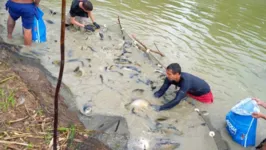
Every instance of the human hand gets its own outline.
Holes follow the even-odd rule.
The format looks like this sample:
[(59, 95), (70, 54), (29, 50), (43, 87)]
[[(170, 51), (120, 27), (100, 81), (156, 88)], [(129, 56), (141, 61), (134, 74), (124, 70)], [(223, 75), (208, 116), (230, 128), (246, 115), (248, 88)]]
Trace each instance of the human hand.
[(160, 110), (160, 106), (158, 105), (151, 105), (152, 109), (155, 111), (159, 112)]
[(264, 102), (257, 98), (252, 98), (253, 101), (254, 99), (257, 103), (257, 104), (262, 106)]
[(258, 112), (254, 112), (253, 114), (252, 112), (252, 117), (257, 118), (263, 118), (265, 116), (263, 114)]
[(100, 25), (98, 25), (95, 21), (93, 24), (96, 28), (97, 29), (101, 28), (100, 27)]
[(154, 93), (154, 97), (159, 98), (161, 96), (161, 92), (160, 94), (158, 91)]
[(95, 31), (91, 25), (86, 25), (85, 24), (84, 29), (87, 30), (94, 32)]

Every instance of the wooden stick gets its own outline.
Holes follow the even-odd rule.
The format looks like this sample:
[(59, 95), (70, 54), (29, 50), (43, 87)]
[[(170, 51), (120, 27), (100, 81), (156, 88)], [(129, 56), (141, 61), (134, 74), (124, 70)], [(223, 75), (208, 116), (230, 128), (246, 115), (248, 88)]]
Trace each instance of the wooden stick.
[[(134, 40), (135, 40), (140, 44), (146, 49), (146, 52), (148, 50), (147, 46), (144, 44), (133, 35), (132, 36)], [(164, 56), (165, 55), (161, 53), (161, 52), (149, 49), (151, 52), (161, 55), (163, 58)]]
[(125, 38), (122, 26), (120, 21), (120, 17), (118, 15), (118, 21), (122, 35), (124, 41), (125, 39)]
[(158, 48), (156, 43), (154, 41), (154, 44), (157, 50), (161, 53), (161, 52)]
[(56, 89), (55, 93), (54, 104), (54, 127), (53, 144), (53, 150), (57, 150), (57, 137), (58, 119), (58, 97), (61, 85), (64, 70), (65, 54), (65, 43), (64, 45), (65, 39), (65, 18), (66, 4), (66, 0), (62, 0), (61, 15), (61, 28), (60, 45), (60, 54), (61, 52), (60, 68), (59, 75)]
[(10, 77), (9, 77), (0, 81), (0, 85), (1, 84), (15, 77), (16, 76), (12, 76)]
[(18, 119), (13, 121), (9, 121), (8, 123), (10, 124), (22, 121), (30, 117), (31, 116), (26, 116), (26, 117)]
[(4, 138), (4, 140), (9, 140), (19, 138), (35, 138), (42, 139), (45, 137), (41, 136), (36, 136), (24, 134), (20, 134), (22, 135), (16, 135), (9, 137)]
[(11, 145), (12, 144), (24, 146), (31, 146), (37, 148), (39, 147), (37, 146), (32, 145), (25, 143), (20, 143), (16, 142), (6, 141), (0, 140), (0, 143), (5, 144)]

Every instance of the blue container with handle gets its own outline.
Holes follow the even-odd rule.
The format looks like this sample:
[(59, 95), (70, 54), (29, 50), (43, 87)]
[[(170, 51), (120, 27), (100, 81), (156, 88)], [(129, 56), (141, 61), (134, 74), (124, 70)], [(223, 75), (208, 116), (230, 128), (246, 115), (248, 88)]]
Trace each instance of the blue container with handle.
[(260, 111), (256, 101), (252, 100), (252, 98), (246, 98), (233, 107), (230, 112), (226, 115), (226, 128), (229, 134), (235, 142), (239, 144), (244, 147), (255, 146), (256, 138), (257, 119), (252, 117), (252, 113), (254, 112), (258, 112)]
[(39, 7), (36, 7), (36, 16), (35, 14), (32, 30), (32, 40), (35, 42), (39, 43), (46, 42), (46, 26), (44, 21), (42, 17), (43, 17), (44, 13), (42, 11)]

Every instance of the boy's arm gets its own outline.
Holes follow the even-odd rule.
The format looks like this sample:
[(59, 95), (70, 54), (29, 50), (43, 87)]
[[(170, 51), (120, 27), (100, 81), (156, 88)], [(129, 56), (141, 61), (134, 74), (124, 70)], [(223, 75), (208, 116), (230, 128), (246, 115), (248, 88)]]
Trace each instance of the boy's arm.
[(71, 23), (76, 25), (80, 27), (83, 27), (84, 29), (85, 25), (83, 24), (82, 24), (75, 20), (75, 17), (70, 17), (70, 21)]
[(40, 0), (34, 0), (35, 5), (38, 6), (39, 6)]

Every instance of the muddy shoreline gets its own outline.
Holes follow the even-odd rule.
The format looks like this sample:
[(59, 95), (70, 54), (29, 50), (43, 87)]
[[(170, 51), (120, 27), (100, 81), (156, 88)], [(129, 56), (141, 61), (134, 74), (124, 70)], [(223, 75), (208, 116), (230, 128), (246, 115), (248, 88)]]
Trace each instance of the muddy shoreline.
[[(7, 108), (7, 111), (3, 111), (1, 115), (7, 117), (0, 122), (4, 125), (1, 128), (1, 140), (8, 139), (12, 140), (6, 140), (7, 143), (0, 143), (0, 147), (14, 149), (18, 148), (18, 149), (22, 148), (21, 145), (11, 144), (7, 142), (17, 141), (7, 137), (3, 133), (4, 131), (12, 133), (20, 129), (16, 129), (16, 127), (22, 128), (29, 124), (38, 125), (32, 120), (28, 120), (33, 117), (30, 115), (21, 121), (16, 121), (24, 115), (21, 114), (27, 115), (21, 105), (27, 104), (27, 114), (31, 109), (33, 113), (41, 110), (40, 117), (37, 114), (37, 118), (47, 120), (51, 123), (53, 122), (53, 103), (55, 87), (58, 78), (52, 76), (40, 63), (39, 59), (23, 56), (19, 54), (21, 47), (3, 42), (0, 37), (0, 47), (1, 77), (3, 83), (1, 83), (1, 89), (14, 91), (14, 104), (22, 103), (18, 106)], [(74, 97), (68, 87), (64, 84), (62, 84), (59, 99), (59, 127), (63, 127), (67, 128), (72, 125), (74, 125), (76, 129), (82, 132), (86, 131), (84, 126), (78, 118), (78, 112), (69, 109), (71, 105), (75, 105)], [(77, 132), (74, 137), (80, 140), (78, 143), (82, 143), (79, 149), (86, 149), (89, 147), (97, 149), (111, 149), (92, 136), (99, 135), (102, 133), (90, 132), (92, 134), (85, 134), (81, 135)], [(32, 138), (26, 138), (25, 136), (27, 142), (34, 143), (29, 145), (38, 149), (47, 149), (50, 143), (45, 144), (37, 140), (37, 141)], [(34, 128), (29, 128), (27, 134), (31, 133), (37, 136), (38, 128)], [(14, 126), (5, 126), (10, 122), (10, 118), (9, 114), (12, 114), (14, 122)], [(16, 76), (16, 80), (7, 77), (12, 76)], [(24, 85), (18, 90), (19, 85)], [(51, 124), (49, 124), (49, 130), (51, 130)], [(44, 130), (44, 126), (41, 128)], [(29, 130), (34, 129), (34, 131)]]

